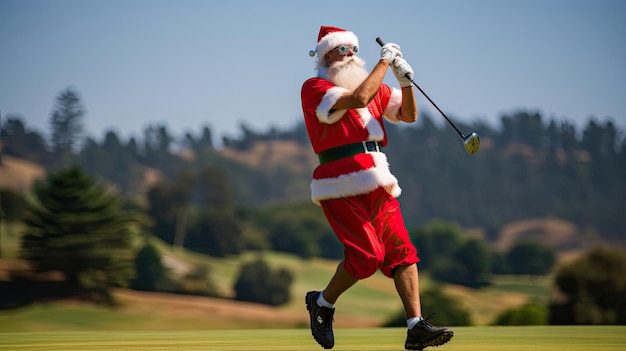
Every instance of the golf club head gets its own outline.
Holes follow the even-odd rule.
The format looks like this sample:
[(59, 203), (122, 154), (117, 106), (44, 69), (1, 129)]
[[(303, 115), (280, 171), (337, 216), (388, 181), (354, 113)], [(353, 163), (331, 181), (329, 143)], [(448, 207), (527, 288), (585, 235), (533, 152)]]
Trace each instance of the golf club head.
[(480, 145), (479, 137), (478, 134), (475, 132), (463, 137), (463, 143), (466, 150), (469, 155), (476, 153), (479, 149)]

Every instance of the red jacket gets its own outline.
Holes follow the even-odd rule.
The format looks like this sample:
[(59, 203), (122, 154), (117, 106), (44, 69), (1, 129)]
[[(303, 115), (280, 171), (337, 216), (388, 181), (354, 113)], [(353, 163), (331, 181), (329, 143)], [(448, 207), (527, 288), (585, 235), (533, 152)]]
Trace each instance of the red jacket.
[[(383, 121), (383, 117), (394, 124), (399, 122), (398, 116), (401, 104), (402, 96), (399, 90), (382, 84), (375, 96), (366, 108), (329, 111), (343, 93), (347, 90), (319, 77), (307, 79), (302, 87), (301, 96), (304, 118), (311, 144), (315, 153), (339, 146), (364, 141), (378, 141), (386, 147), (387, 139)], [(393, 196), (398, 197), (401, 191), (396, 178), (391, 174), (385, 153), (371, 152), (359, 154), (323, 164), (314, 169), (311, 191), (312, 201), (318, 204), (322, 200), (364, 194), (382, 186)]]

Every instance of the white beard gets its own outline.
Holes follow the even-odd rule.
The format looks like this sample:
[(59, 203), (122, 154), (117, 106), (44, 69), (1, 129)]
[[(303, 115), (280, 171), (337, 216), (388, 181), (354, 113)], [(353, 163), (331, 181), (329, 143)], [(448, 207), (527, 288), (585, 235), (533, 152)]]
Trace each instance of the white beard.
[(335, 62), (329, 67), (326, 70), (324, 78), (338, 86), (353, 91), (368, 77), (369, 73), (365, 68), (365, 61), (357, 56), (346, 56), (344, 60)]

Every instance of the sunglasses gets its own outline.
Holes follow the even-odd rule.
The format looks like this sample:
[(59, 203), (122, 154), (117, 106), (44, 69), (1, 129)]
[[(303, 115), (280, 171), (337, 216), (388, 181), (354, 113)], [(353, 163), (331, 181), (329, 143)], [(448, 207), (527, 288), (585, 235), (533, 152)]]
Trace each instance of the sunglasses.
[(351, 46), (341, 45), (336, 48), (337, 51), (338, 49), (339, 54), (344, 56), (347, 55), (351, 49), (354, 54), (358, 53), (359, 49), (359, 47), (355, 45)]

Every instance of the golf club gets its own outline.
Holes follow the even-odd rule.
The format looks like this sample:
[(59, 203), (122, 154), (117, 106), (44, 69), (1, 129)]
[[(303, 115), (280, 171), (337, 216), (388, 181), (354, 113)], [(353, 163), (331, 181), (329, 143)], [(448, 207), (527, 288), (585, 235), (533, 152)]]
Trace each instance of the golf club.
[[(480, 143), (478, 134), (474, 132), (465, 136), (454, 124), (441, 110), (429, 97), (407, 74), (406, 76), (410, 81), (420, 92), (439, 112), (455, 130), (459, 134), (462, 139), (465, 148), (468, 154), (473, 154), (477, 152), (480, 146)], [(375, 39), (381, 47), (385, 45), (381, 38), (379, 37)]]

